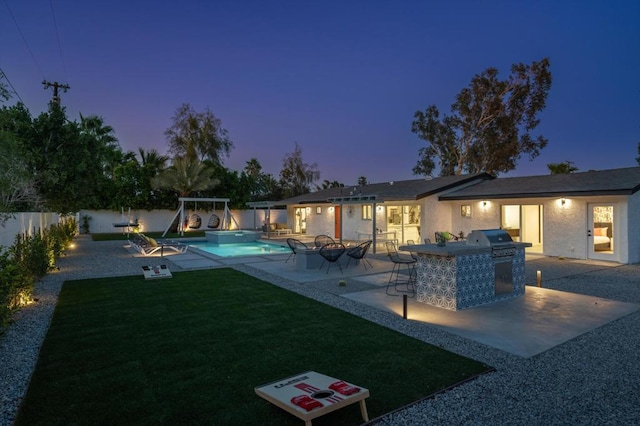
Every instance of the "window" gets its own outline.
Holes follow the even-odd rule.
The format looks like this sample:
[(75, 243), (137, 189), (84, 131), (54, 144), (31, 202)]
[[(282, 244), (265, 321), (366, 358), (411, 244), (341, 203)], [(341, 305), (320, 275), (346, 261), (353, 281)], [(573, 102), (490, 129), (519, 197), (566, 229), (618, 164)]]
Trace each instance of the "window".
[(461, 208), (461, 216), (464, 217), (471, 217), (471, 205), (462, 205)]
[(371, 220), (372, 218), (372, 205), (370, 204), (363, 204), (362, 207), (362, 220)]
[(316, 214), (318, 215), (322, 214), (322, 208), (321, 206), (317, 206), (316, 209)]

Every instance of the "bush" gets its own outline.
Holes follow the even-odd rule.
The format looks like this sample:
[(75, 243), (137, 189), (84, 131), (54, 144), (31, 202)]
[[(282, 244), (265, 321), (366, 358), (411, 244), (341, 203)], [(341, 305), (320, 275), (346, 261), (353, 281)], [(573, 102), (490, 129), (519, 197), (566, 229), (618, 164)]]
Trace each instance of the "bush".
[(31, 298), (33, 290), (33, 279), (21, 269), (19, 264), (13, 260), (8, 251), (0, 247), (1, 252), (0, 255), (0, 334), (6, 329), (13, 312), (20, 307), (23, 302)]
[(57, 260), (64, 252), (77, 233), (77, 225), (74, 218), (67, 218), (58, 224), (54, 224), (49, 228), (30, 235), (17, 234), (13, 245), (7, 249), (0, 246), (0, 334), (5, 330), (10, 320), (12, 313), (27, 301), (31, 300), (35, 281), (54, 268)]

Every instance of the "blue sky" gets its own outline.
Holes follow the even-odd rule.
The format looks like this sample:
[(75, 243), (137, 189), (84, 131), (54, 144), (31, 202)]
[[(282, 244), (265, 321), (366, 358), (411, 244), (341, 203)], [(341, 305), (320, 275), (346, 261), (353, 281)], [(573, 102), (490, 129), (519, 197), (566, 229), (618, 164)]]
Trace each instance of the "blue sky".
[(285, 154), (293, 152), (295, 141), (301, 146), (304, 160), (318, 165), (322, 179), (353, 184), (363, 175), (371, 182), (411, 179), (418, 151), (425, 144), (410, 131), (413, 114), (432, 104), (447, 113), (456, 94), (478, 73), (495, 66), (505, 78), (512, 64), (550, 58), (553, 84), (538, 130), (550, 143), (533, 162), (522, 158), (512, 176), (548, 174), (546, 163), (572, 161), (581, 171), (635, 166), (640, 132), (640, 1), (351, 1), (158, 1), (0, 0), (0, 66), (23, 101), (35, 115), (46, 109), (52, 93), (41, 85), (42, 80), (65, 82), (72, 88), (61, 96), (69, 117), (97, 114), (114, 128), (124, 150), (155, 148), (166, 153), (164, 132), (178, 106), (188, 102), (199, 112), (208, 107), (222, 121), (236, 147), (224, 165), (240, 171), (251, 157), (257, 157), (265, 171), (277, 177)]

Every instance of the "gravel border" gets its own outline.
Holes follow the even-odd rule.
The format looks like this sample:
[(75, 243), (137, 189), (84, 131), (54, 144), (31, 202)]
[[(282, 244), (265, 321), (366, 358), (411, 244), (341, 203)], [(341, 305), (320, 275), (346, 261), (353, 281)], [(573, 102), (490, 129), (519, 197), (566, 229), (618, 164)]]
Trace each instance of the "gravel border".
[[(427, 324), (406, 321), (393, 314), (377, 310), (340, 296), (344, 292), (368, 289), (370, 285), (351, 280), (348, 288), (336, 288), (328, 293), (322, 282), (302, 285), (262, 271), (245, 264), (234, 268), (274, 284), (362, 317), (426, 342), (474, 359), (494, 367), (495, 371), (371, 422), (382, 425), (463, 424), (483, 425), (508, 424), (582, 425), (637, 424), (640, 418), (640, 366), (638, 352), (640, 345), (640, 312), (636, 312), (578, 337), (534, 357), (525, 359), (440, 330)], [(65, 280), (140, 274), (141, 266), (150, 264), (150, 259), (132, 256), (123, 246), (123, 241), (94, 242), (85, 234), (75, 240), (79, 248), (60, 259), (58, 265), (60, 269), (46, 276), (35, 286), (34, 297), (38, 301), (16, 313), (13, 323), (0, 339), (0, 425), (12, 425), (20, 403), (25, 393), (56, 304), (58, 294)], [(604, 266), (587, 262), (561, 261), (550, 257), (527, 261), (527, 274), (535, 273), (536, 268), (545, 270), (544, 287), (640, 304), (640, 265)], [(171, 264), (172, 270), (180, 269)]]

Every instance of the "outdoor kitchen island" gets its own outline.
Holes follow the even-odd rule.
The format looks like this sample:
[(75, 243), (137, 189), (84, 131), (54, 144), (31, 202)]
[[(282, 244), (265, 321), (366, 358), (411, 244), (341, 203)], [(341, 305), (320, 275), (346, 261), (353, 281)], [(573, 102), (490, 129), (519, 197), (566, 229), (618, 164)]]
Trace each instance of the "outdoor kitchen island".
[(416, 269), (416, 299), (420, 302), (450, 310), (460, 310), (519, 296), (524, 295), (525, 289), (525, 247), (531, 247), (530, 243), (513, 242), (506, 230), (490, 230), (474, 231), (468, 235), (466, 242), (452, 242), (442, 246), (430, 244), (403, 246), (399, 249), (413, 252), (417, 258)]

